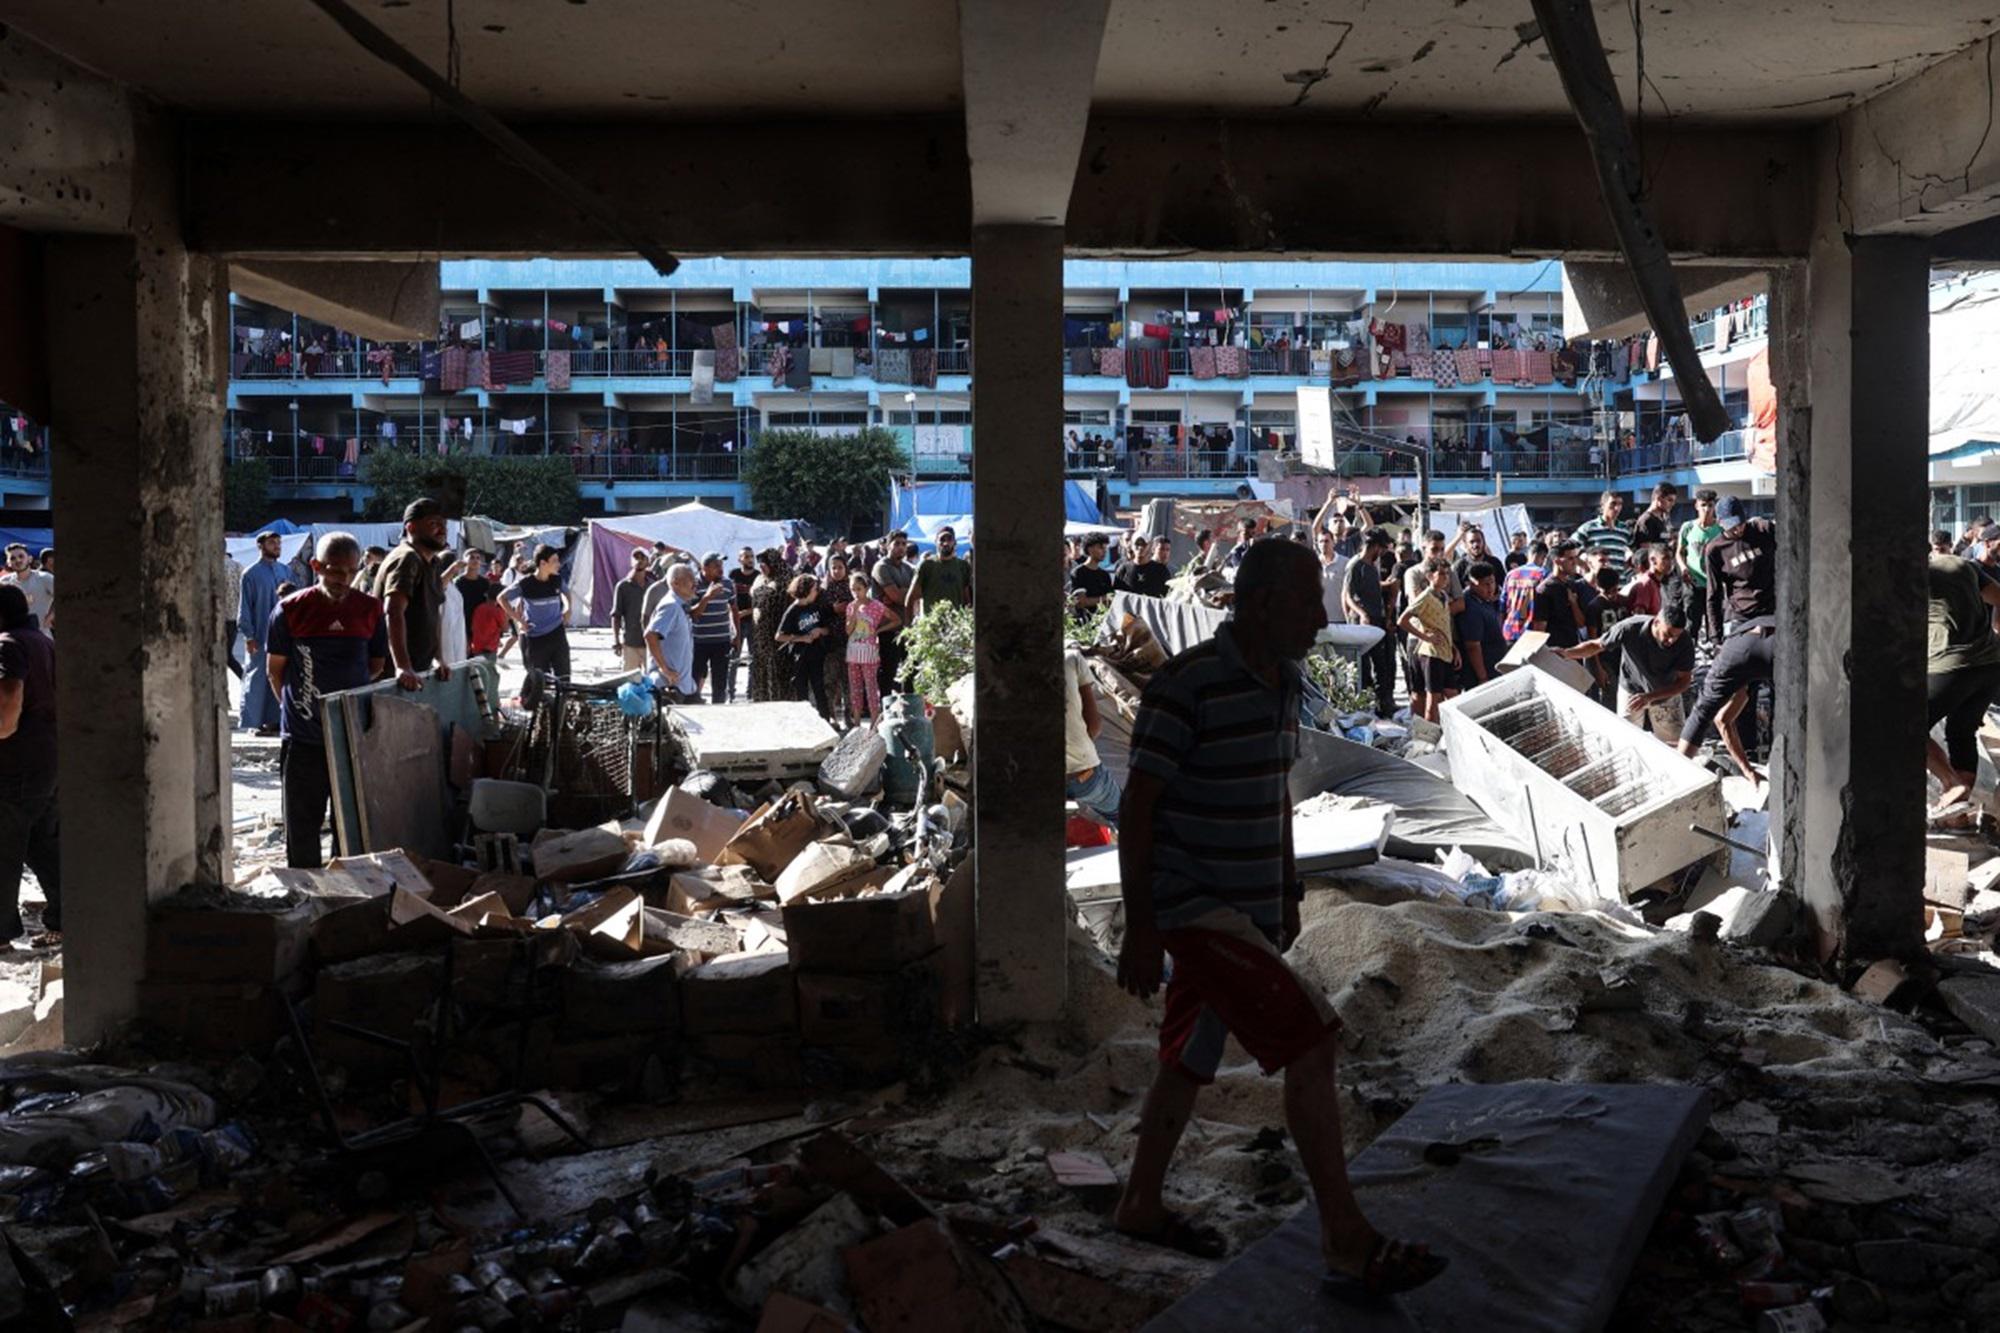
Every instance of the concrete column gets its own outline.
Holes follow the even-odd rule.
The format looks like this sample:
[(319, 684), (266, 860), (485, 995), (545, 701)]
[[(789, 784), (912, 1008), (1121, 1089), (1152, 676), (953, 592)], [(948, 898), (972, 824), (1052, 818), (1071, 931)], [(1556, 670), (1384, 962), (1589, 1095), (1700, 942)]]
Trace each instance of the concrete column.
[(1062, 376), (1052, 349), (1061, 344), (1063, 231), (1056, 226), (976, 227), (972, 245), (974, 478), (976, 733), (974, 756), (979, 1018), (985, 1024), (1054, 1018), (1065, 1004), (1068, 901), (1064, 886), (1061, 544), (1063, 519)]
[(60, 805), (65, 895), (66, 1037), (89, 1042), (132, 1013), (144, 956), (147, 904), (191, 882), (215, 882), (226, 866), (226, 740), (217, 732), (222, 686), (217, 598), (222, 530), (221, 398), (223, 266), (142, 229), (141, 236), (49, 238), (46, 272), (53, 434), (53, 521), (64, 560), (58, 617)]
[(1815, 240), (1808, 265), (1773, 279), (1772, 370), (1780, 395), (1778, 748), (1773, 768), (1781, 882), (1804, 896), (1823, 958), (1858, 961), (1920, 951), (1923, 864), (1928, 382), (1928, 247), (1920, 237), (1845, 237), (1830, 223)]

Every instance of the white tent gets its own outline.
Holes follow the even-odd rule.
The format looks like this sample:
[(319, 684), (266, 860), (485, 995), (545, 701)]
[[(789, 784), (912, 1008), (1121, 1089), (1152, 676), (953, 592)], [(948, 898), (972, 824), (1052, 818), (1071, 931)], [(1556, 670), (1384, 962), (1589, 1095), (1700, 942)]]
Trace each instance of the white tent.
[(694, 502), (650, 514), (618, 515), (589, 521), (589, 540), (582, 544), (572, 561), (568, 583), (574, 624), (599, 626), (609, 624), (612, 588), (628, 567), (630, 550), (660, 542), (698, 556), (718, 550), (732, 566), (735, 552), (746, 544), (756, 550), (784, 545), (787, 527), (779, 522), (754, 519)]
[(1932, 457), (1986, 451), (2000, 445), (2000, 360), (1996, 360), (1995, 349), (2000, 346), (2000, 274), (1979, 274), (1967, 280), (1936, 284), (1931, 291), (1930, 348), (1930, 415), (1929, 452)]

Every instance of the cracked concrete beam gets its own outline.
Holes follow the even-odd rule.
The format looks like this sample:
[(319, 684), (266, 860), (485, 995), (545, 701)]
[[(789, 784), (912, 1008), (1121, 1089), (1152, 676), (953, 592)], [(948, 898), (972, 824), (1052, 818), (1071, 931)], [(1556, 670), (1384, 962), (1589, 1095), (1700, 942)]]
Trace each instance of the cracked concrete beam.
[(135, 194), (134, 182), (136, 130), (133, 102), (124, 88), (84, 71), (14, 31), (0, 28), (0, 222), (33, 231), (113, 233), (130, 226)]
[(230, 266), (230, 284), (233, 291), (282, 309), (293, 311), (369, 339), (393, 341), (435, 338), (441, 297), (439, 265), (435, 262), (385, 262), (291, 261), (258, 257), (238, 260)]
[[(1566, 262), (1563, 272), (1564, 330), (1567, 336), (1600, 339), (1619, 339), (1648, 328), (1650, 323), (1629, 267), (1621, 263)], [(1770, 271), (1762, 267), (1697, 265), (1674, 265), (1674, 272), (1680, 286), (1683, 306), (1689, 315), (1768, 291)]]
[(1987, 37), (1845, 112), (1835, 120), (1839, 143), (1836, 207), (1842, 227), (1854, 235), (1897, 233), (1931, 235), (2000, 216), (2000, 134), (1996, 134), (1995, 38)]

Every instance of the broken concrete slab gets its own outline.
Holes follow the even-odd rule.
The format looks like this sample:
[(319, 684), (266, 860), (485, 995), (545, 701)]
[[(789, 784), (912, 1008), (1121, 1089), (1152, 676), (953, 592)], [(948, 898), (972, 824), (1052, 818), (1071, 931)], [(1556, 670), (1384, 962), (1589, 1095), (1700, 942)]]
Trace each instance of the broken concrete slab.
[(820, 764), (816, 781), (821, 790), (844, 800), (857, 800), (879, 788), (881, 773), (887, 757), (887, 743), (879, 733), (871, 729), (858, 727), (846, 734)]
[(1028, 1333), (1034, 1320), (995, 1269), (961, 1245), (938, 1220), (927, 1220), (908, 1225), (880, 1238), (844, 1250), (843, 1257), (856, 1308), (870, 1333), (925, 1333), (945, 1327), (971, 1333)]
[(689, 758), (691, 768), (709, 770), (735, 782), (812, 777), (840, 737), (810, 703), (777, 702), (742, 704), (713, 709), (676, 709), (668, 719)]
[(1950, 977), (1941, 982), (1938, 988), (1939, 995), (1951, 1013), (1975, 1032), (1990, 1041), (2000, 1044), (2000, 971), (1990, 976), (1960, 974)]
[(1480, 1327), (1549, 1330), (1595, 1329), (1607, 1324), (1640, 1248), (1708, 1114), (1708, 1094), (1692, 1086), (1523, 1083), (1436, 1086), (1348, 1166), (1359, 1204), (1384, 1234), (1426, 1241), (1453, 1261), (1443, 1277), (1390, 1303), (1369, 1307), (1332, 1301), (1323, 1290), (1317, 1212), (1308, 1205), (1271, 1235), (1247, 1249), (1209, 1281), (1145, 1326), (1160, 1333), (1186, 1333), (1224, 1327), (1239, 1331), (1327, 1329), (1350, 1333), (1458, 1326), (1475, 1309)]

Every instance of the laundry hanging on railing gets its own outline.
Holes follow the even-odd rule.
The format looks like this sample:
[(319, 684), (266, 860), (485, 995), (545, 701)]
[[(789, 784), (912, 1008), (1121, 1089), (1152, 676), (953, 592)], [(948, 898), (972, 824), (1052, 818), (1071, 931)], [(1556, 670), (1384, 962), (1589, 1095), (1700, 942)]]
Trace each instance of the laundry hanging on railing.
[(697, 349), (692, 353), (691, 372), (690, 402), (694, 405), (710, 405), (714, 399), (715, 361), (717, 353), (711, 349)]

